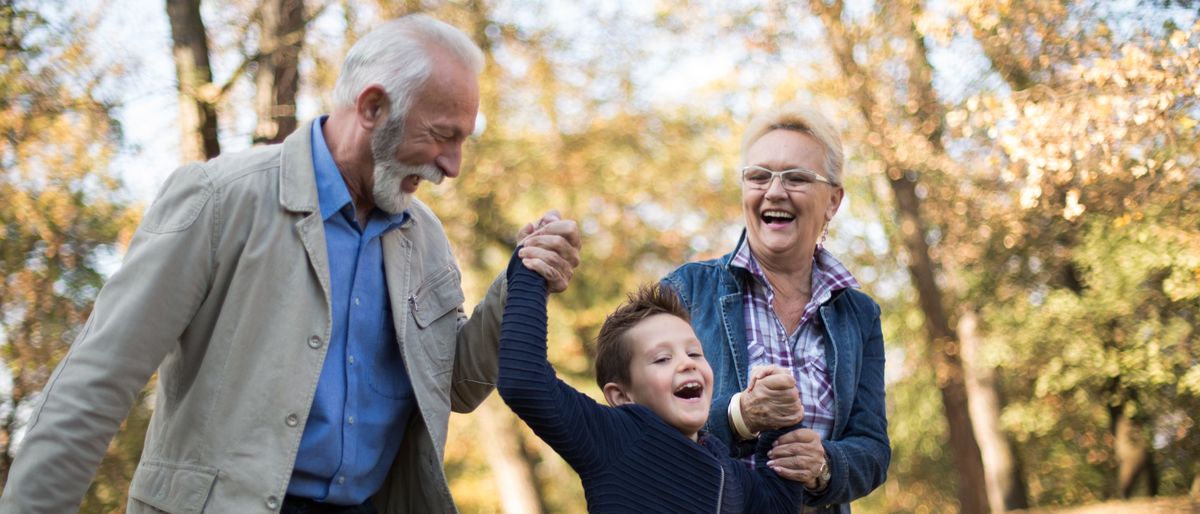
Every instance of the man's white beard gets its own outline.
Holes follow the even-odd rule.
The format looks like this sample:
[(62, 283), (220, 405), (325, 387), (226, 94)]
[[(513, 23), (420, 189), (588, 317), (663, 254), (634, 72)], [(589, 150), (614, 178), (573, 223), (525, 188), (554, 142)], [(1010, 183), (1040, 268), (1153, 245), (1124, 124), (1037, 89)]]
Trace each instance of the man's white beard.
[(411, 201), (411, 194), (404, 191), (401, 185), (406, 177), (413, 175), (436, 184), (440, 183), (444, 178), (442, 172), (433, 164), (419, 165), (407, 165), (390, 158), (385, 160), (376, 160), (374, 172), (373, 198), (378, 208), (390, 214), (399, 214), (407, 209)]
[(371, 146), (374, 161), (373, 196), (376, 207), (390, 214), (399, 214), (407, 209), (411, 200), (411, 195), (403, 190), (402, 183), (408, 177), (414, 175), (439, 185), (445, 177), (439, 168), (433, 164), (417, 165), (403, 164), (395, 159), (396, 150), (401, 141), (403, 120), (400, 116), (391, 119), (373, 134)]

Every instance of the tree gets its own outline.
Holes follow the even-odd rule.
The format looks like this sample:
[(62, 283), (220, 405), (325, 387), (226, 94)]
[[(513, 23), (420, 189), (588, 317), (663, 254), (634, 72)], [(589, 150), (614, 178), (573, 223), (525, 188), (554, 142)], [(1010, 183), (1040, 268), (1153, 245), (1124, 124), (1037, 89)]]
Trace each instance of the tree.
[(296, 107), (296, 98), (299, 88), (299, 61), (308, 21), (305, 17), (303, 0), (270, 0), (260, 4), (258, 8), (259, 34), (259, 53), (256, 57), (255, 82), (255, 106), (258, 119), (253, 138), (255, 143), (279, 143), (297, 128)]
[[(614, 4), (600, 1), (321, 2), (298, 28), (283, 21), (297, 0), (262, 3), (224, 2), (210, 22), (213, 62), (237, 64), (194, 87), (221, 116), (262, 104), (255, 137), (267, 142), (272, 123), (288, 124), (288, 67), (314, 70), (299, 79), (299, 96), (329, 91), (343, 50), (376, 21), (423, 9), (469, 33), (484, 50), (488, 65), (481, 79), (481, 130), (468, 146), (463, 174), (452, 186), (424, 187), (420, 194), (442, 217), (463, 268), (468, 298), (476, 298), (507, 261), (517, 227), (553, 206), (579, 221), (585, 234), (583, 263), (568, 291), (551, 299), (551, 357), (564, 380), (592, 393), (590, 342), (605, 315), (626, 292), (688, 260), (723, 254), (742, 225), (733, 168), (741, 126), (754, 110), (794, 99), (811, 99), (834, 108), (848, 146), (847, 201), (828, 243), (883, 307), (888, 359), (890, 433), (897, 455), (883, 489), (856, 504), (855, 511), (1002, 511), (1028, 505), (1070, 505), (1136, 494), (1200, 491), (1200, 352), (1197, 345), (1200, 194), (1196, 92), (1200, 56), (1195, 13), (1174, 8), (1182, 2), (1146, 1), (1136, 9), (1091, 0), (946, 2), (782, 2)], [(74, 38), (16, 37), (6, 28), (3, 112), (43, 112), (46, 117), (5, 115), (0, 211), (5, 285), (0, 291), (4, 353), (14, 377), (13, 402), (0, 412), (14, 431), (58, 350), (45, 341), (68, 341), (100, 281), (95, 260), (128, 232), (129, 209), (111, 199), (110, 178), (47, 179), (87, 149), (99, 164), (112, 138), (92, 138), (86, 146), (47, 130), (63, 123), (10, 120), (75, 120), (92, 110), (86, 87), (59, 88), (46, 78), (79, 66), (45, 53)], [(445, 469), (462, 510), (582, 512), (579, 478), (502, 406), (492, 401), (474, 415), (453, 417)], [(137, 411), (113, 449), (121, 464), (99, 473), (87, 509), (118, 509), (140, 446)], [(706, 66), (727, 57), (735, 64), (719, 79), (654, 96), (695, 55)], [(74, 209), (100, 220), (92, 224), (44, 221)], [(7, 27), (44, 27), (22, 6)], [(75, 100), (55, 104), (52, 94), (21, 92), (54, 90)], [(111, 134), (109, 122), (91, 121), (95, 134)], [(314, 26), (324, 6), (340, 7)], [(481, 431), (501, 439), (484, 447)], [(341, 29), (326, 33), (324, 22), (341, 22)]]
[[(138, 219), (137, 211), (120, 198), (120, 183), (107, 170), (109, 159), (121, 141), (120, 130), (112, 115), (113, 103), (101, 93), (113, 73), (112, 63), (96, 62), (86, 36), (96, 24), (95, 18), (59, 16), (53, 22), (42, 15), (49, 6), (36, 2), (4, 2), (0, 7), (0, 199), (0, 325), (0, 356), (13, 383), (0, 399), (0, 482), (5, 480), (25, 422), (46, 380), (90, 314), (92, 302), (103, 282), (106, 262), (119, 253), (119, 247), (127, 242)], [(149, 414), (142, 403), (129, 415), (128, 429), (117, 436), (98, 472), (101, 478), (84, 499), (85, 511), (112, 510), (121, 505), (140, 450), (140, 437)]]
[[(1195, 98), (1191, 70), (1197, 66), (1194, 28), (1178, 30), (1169, 22), (1155, 27), (1154, 17), (1127, 35), (1118, 36), (1107, 18), (1076, 8), (1065, 12), (1077, 18), (1095, 20), (1072, 38), (1038, 37), (1051, 47), (1040, 49), (1045, 70), (1039, 71), (1041, 88), (1011, 95), (985, 95), (972, 99), (960, 113), (966, 130), (995, 142), (981, 154), (997, 163), (1015, 189), (1008, 203), (1022, 208), (993, 217), (1002, 241), (1016, 272), (985, 277), (978, 286), (998, 294), (989, 317), (1016, 336), (996, 343), (1006, 354), (1025, 356), (1003, 366), (1023, 389), (1031, 389), (1032, 397), (1004, 418), (1027, 443), (1026, 454), (1042, 456), (1064, 451), (1037, 439), (1046, 430), (1082, 431), (1084, 440), (1093, 440), (1080, 467), (1115, 464), (1111, 479), (1105, 474), (1091, 479), (1111, 496), (1127, 497), (1136, 490), (1153, 495), (1163, 488), (1163, 476), (1171, 476), (1171, 490), (1186, 490), (1190, 464), (1179, 465), (1171, 452), (1155, 452), (1150, 445), (1151, 434), (1181, 422), (1175, 409), (1194, 400), (1189, 388), (1169, 388), (1134, 361), (1184, 377), (1196, 353), (1191, 342), (1197, 336), (1165, 329), (1151, 320), (1195, 318), (1196, 312), (1189, 293), (1173, 284), (1194, 282), (1194, 273), (1177, 267), (1198, 258), (1194, 230), (1171, 228), (1196, 227), (1194, 213), (1185, 207), (1195, 202), (1197, 183), (1178, 167), (1196, 159)], [(1038, 319), (1052, 317), (1051, 327), (1069, 327), (1066, 340), (1013, 325), (1048, 327)], [(1130, 238), (1154, 248), (1157, 260), (1145, 263), (1134, 248), (1121, 245)], [(1181, 430), (1174, 438), (1182, 455), (1192, 455), (1189, 431)], [(1083, 414), (1083, 420), (1067, 414), (1032, 421), (1047, 409), (1062, 410)], [(1102, 259), (1095, 249), (1102, 245), (1114, 255)], [(1086, 492), (1058, 490), (1068, 500)], [(1143, 321), (1129, 321), (1112, 311), (1118, 310)], [(1173, 405), (1160, 405), (1158, 398), (1171, 398)], [(1082, 364), (1080, 351), (1095, 361)]]
[(201, 0), (167, 0), (166, 4), (173, 42), (173, 50), (179, 94), (179, 123), (181, 130), (181, 161), (186, 162), (210, 159), (220, 154), (218, 134), (217, 104), (221, 90), (214, 85), (209, 53), (208, 36), (200, 11)]
[[(961, 357), (961, 342), (952, 327), (952, 315), (946, 307), (955, 303), (936, 279), (944, 270), (929, 244), (931, 230), (943, 227), (931, 226), (918, 187), (928, 175), (941, 173), (935, 162), (945, 156), (943, 108), (932, 85), (932, 67), (928, 60), (925, 43), (915, 24), (919, 3), (909, 2), (890, 3), (873, 14), (860, 26), (848, 27), (843, 14), (844, 7), (841, 1), (829, 3), (814, 0), (808, 4), (825, 26), (831, 52), (845, 80), (859, 86), (851, 89), (852, 100), (872, 135), (868, 139), (872, 151), (882, 163), (892, 192), (901, 245), (908, 258), (908, 268), (925, 321), (926, 335), (948, 424), (950, 443), (958, 478), (959, 502), (963, 513), (988, 512), (984, 468), (969, 410), (964, 366)], [(854, 54), (856, 47), (868, 45), (873, 37), (892, 37), (904, 42), (898, 55), (885, 54), (877, 59), (902, 67), (908, 79), (904, 85), (876, 80), (889, 75), (882, 70), (860, 65)]]

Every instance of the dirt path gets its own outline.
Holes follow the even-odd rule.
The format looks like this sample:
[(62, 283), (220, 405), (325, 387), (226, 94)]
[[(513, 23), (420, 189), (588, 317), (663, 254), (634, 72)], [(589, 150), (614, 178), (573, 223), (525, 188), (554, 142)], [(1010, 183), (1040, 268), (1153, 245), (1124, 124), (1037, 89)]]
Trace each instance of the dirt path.
[(1020, 513), (1025, 514), (1181, 514), (1200, 514), (1200, 498), (1175, 497), (1169, 498), (1139, 499), (1124, 501), (1112, 501), (1085, 506), (1056, 509), (1033, 509), (1021, 511), (1014, 511), (1014, 514)]

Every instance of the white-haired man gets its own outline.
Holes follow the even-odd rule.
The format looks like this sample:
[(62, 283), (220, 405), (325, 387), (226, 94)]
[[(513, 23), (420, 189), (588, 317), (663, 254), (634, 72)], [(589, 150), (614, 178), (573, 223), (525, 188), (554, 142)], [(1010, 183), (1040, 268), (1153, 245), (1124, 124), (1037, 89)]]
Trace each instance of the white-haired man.
[[(291, 135), (285, 142), (186, 166), (172, 174), (146, 215), (120, 268), (100, 293), (91, 317), (45, 388), (0, 499), (0, 511), (61, 513), (76, 510), (115, 431), (154, 370), (159, 369), (155, 411), (129, 492), (128, 512), (218, 513), (291, 512), (447, 512), (455, 509), (441, 466), (449, 411), (472, 411), (493, 389), (497, 373), (497, 341), (505, 289), (500, 276), (470, 318), (464, 314), (460, 274), (439, 219), (412, 195), (422, 180), (437, 182), (460, 175), (462, 142), (474, 131), (482, 54), (464, 33), (426, 16), (410, 16), (387, 23), (363, 37), (349, 52), (335, 90), (335, 110)], [(579, 230), (552, 212), (519, 232), (526, 261), (561, 292), (578, 264)]]

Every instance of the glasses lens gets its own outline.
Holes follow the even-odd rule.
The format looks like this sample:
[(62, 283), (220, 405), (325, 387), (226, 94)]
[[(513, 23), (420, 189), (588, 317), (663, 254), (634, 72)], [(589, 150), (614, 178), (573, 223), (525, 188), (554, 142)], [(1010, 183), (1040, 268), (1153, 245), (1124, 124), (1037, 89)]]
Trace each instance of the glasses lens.
[(743, 181), (748, 184), (757, 187), (764, 187), (769, 184), (772, 178), (772, 173), (769, 171), (761, 168), (753, 167), (748, 167), (743, 170)]
[(816, 178), (813, 173), (803, 170), (795, 170), (782, 173), (782, 178), (785, 188), (790, 189), (801, 189), (805, 188), (814, 182)]

